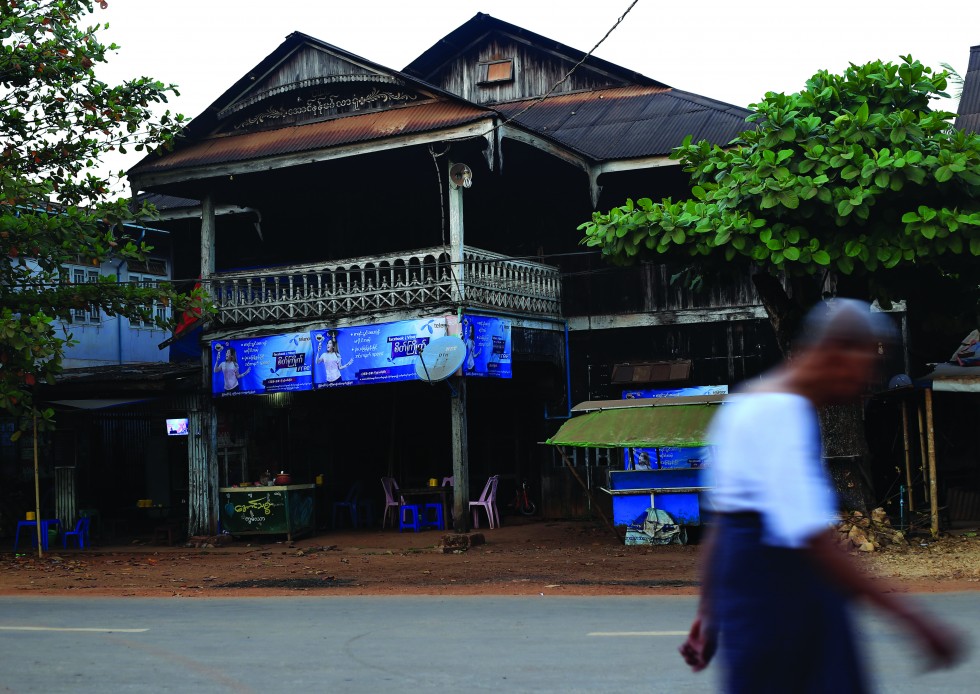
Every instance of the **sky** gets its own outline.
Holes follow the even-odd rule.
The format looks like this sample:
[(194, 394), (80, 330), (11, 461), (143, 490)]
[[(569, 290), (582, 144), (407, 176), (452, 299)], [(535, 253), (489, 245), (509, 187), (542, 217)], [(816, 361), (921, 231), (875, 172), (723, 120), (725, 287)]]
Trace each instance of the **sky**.
[[(193, 118), (272, 51), (293, 31), (300, 31), (379, 64), (399, 70), (440, 39), (481, 11), (582, 51), (590, 50), (631, 4), (632, 0), (579, 1), (523, 0), (274, 0), (109, 0), (107, 9), (97, 7), (91, 21), (111, 24), (99, 36), (121, 47), (98, 72), (106, 82), (147, 75), (179, 86), (181, 95), (171, 100), (170, 109)], [(971, 45), (980, 45), (980, 1), (948, 0), (934, 5), (897, 0), (886, 3), (831, 0), (804, 3), (791, 0), (693, 0), (668, 2), (640, 0), (594, 55), (672, 86), (741, 106), (756, 102), (768, 91), (797, 92), (819, 68), (840, 72), (849, 64), (879, 59), (896, 60), (907, 54), (934, 68), (946, 62), (965, 75)], [(140, 158), (133, 154), (112, 163), (113, 168), (128, 168)]]

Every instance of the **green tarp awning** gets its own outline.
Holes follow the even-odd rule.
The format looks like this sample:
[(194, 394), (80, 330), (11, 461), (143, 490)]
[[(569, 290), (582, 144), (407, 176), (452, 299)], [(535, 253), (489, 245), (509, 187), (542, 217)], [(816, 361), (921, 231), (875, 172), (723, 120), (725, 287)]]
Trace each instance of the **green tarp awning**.
[(717, 411), (717, 404), (688, 404), (686, 405), (628, 407), (595, 411), (573, 417), (563, 424), (555, 435), (546, 442), (550, 445), (606, 448), (617, 447), (653, 448), (658, 447), (698, 447), (707, 445), (707, 428), (712, 417)]

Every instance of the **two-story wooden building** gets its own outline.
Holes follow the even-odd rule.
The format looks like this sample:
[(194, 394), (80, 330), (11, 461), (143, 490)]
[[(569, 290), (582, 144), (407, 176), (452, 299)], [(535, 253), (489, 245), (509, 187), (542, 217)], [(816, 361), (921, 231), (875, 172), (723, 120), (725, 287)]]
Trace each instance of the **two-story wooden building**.
[[(340, 495), (357, 479), (380, 495), (382, 474), (410, 483), (456, 474), (456, 517), (492, 473), (510, 480), (549, 480), (550, 453), (538, 446), (558, 425), (574, 401), (673, 378), (704, 384), (731, 383), (760, 370), (776, 355), (763, 313), (748, 282), (702, 297), (672, 286), (669, 269), (651, 265), (614, 269), (580, 244), (577, 228), (595, 210), (633, 197), (683, 194), (687, 177), (667, 155), (687, 135), (724, 144), (745, 128), (746, 110), (680, 90), (480, 13), (398, 72), (296, 32), (191, 121), (173, 151), (149, 156), (128, 172), (134, 190), (201, 201), (174, 230), (178, 277), (198, 277), (214, 298), (215, 312), (203, 321), (202, 396), (190, 415), (190, 531), (214, 528), (218, 486), (280, 468), (308, 481), (321, 474)], [(478, 325), (508, 338), (484, 335), (484, 355), (504, 362), (449, 386), (390, 376), (423, 338), (418, 323), (469, 330)], [(339, 352), (340, 382), (320, 374), (320, 357)], [(222, 363), (230, 348), (238, 355), (240, 380)], [(682, 362), (682, 369), (657, 369), (657, 362)], [(372, 361), (386, 349), (391, 368)], [(358, 356), (372, 369), (344, 365)], [(245, 350), (266, 356), (241, 361)], [(227, 397), (265, 391), (265, 397)]]

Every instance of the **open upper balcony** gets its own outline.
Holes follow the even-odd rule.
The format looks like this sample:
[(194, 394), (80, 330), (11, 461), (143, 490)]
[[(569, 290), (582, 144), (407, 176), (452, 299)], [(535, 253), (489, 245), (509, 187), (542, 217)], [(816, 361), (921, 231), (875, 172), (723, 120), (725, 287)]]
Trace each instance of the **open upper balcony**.
[(561, 314), (560, 277), (558, 268), (465, 246), (462, 263), (452, 263), (448, 246), (437, 246), (380, 256), (217, 273), (211, 277), (210, 287), (217, 312), (211, 324), (218, 329), (320, 320), (328, 322), (368, 315), (461, 306), (471, 310), (487, 310), (516, 317), (539, 318), (559, 318)]

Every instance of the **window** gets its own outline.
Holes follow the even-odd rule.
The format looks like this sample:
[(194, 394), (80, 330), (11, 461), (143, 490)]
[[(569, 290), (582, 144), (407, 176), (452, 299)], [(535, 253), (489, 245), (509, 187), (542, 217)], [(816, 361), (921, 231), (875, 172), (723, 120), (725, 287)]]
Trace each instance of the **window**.
[[(72, 284), (98, 283), (101, 274), (99, 269), (70, 266), (65, 268), (63, 279)], [(97, 305), (93, 304), (87, 307), (75, 307), (70, 310), (70, 322), (82, 324), (89, 323), (93, 324), (101, 322), (101, 311)]]
[[(146, 328), (153, 328), (157, 327), (153, 319), (160, 320), (167, 320), (169, 317), (169, 308), (161, 302), (152, 302), (150, 315), (146, 319), (134, 318), (130, 320), (130, 327), (135, 328), (145, 327)], [(131, 272), (129, 276), (130, 281), (135, 287), (152, 288), (159, 286), (160, 278), (154, 276), (134, 274)]]
[(477, 80), (479, 84), (490, 84), (495, 83), (510, 82), (514, 80), (514, 61), (510, 59), (482, 62), (478, 64), (478, 76)]

